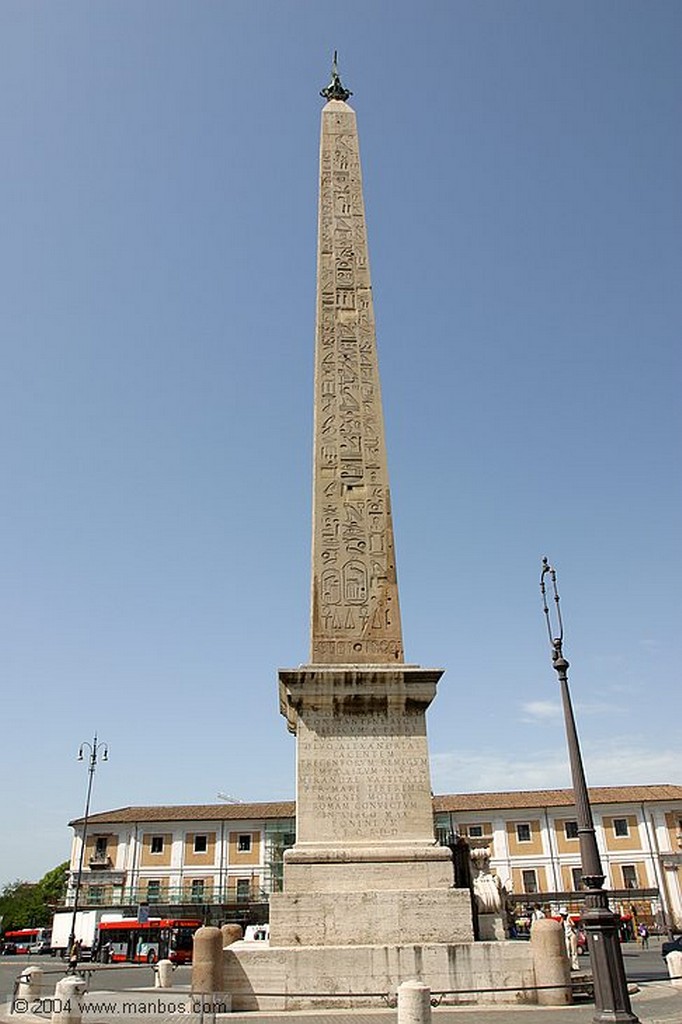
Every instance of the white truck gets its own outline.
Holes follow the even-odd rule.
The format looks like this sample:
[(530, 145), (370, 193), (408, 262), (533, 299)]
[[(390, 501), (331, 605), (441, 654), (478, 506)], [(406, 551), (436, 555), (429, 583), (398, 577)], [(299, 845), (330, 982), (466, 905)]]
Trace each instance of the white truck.
[[(83, 911), (77, 911), (74, 930), (75, 938), (81, 942), (81, 958), (86, 959), (91, 957), (96, 939), (99, 914), (97, 910), (87, 910)], [(52, 924), (51, 955), (64, 957), (68, 955), (74, 915), (72, 910), (62, 910), (55, 913)]]

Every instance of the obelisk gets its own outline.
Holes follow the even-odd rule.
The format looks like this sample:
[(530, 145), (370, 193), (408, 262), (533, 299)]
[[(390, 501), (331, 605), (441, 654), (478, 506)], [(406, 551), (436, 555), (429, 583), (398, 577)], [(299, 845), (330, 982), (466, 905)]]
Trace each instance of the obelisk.
[(320, 94), (327, 100), (322, 112), (320, 167), (315, 392), (311, 642), (311, 664), (280, 672), (280, 704), (297, 744), (297, 835), (295, 847), (285, 854), (284, 892), (271, 898), (271, 946), (388, 945), (468, 941), (472, 937), (469, 892), (454, 889), (451, 853), (435, 843), (425, 715), (443, 671), (404, 664), (403, 648), (356, 117), (338, 73), (335, 54), (331, 83)]
[(323, 111), (321, 129), (314, 416), (311, 662), (315, 664), (376, 664), (404, 662), (383, 419), (356, 118), (347, 101), (350, 95), (341, 82), (334, 62), (331, 84), (321, 93), (328, 101)]

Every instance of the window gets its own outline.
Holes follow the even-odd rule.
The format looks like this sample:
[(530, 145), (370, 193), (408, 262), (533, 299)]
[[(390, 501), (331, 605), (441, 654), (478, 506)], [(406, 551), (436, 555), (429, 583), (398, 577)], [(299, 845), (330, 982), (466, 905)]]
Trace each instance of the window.
[(628, 820), (625, 818), (615, 818), (613, 821), (614, 836), (619, 837), (628, 837), (630, 833)]
[(468, 827), (468, 836), (471, 838), (478, 838), (483, 836), (483, 825), (472, 825)]
[(89, 888), (89, 901), (91, 905), (102, 905), (104, 902), (104, 886), (91, 886)]
[(538, 888), (537, 877), (535, 869), (524, 869), (522, 872), (523, 889), (525, 893), (538, 893)]
[(236, 888), (236, 896), (237, 902), (248, 902), (250, 895), (250, 879), (237, 879)]
[(97, 836), (95, 840), (94, 856), (97, 858), (103, 858), (106, 856), (107, 848), (107, 836)]
[(252, 846), (252, 836), (249, 834), (240, 834), (238, 837), (238, 844), (237, 846), (238, 852), (251, 852)]
[(516, 834), (518, 842), (530, 842), (532, 837), (531, 834), (531, 828), (530, 823), (516, 823)]
[(435, 832), (436, 836), (436, 840), (439, 845), (444, 846), (448, 845), (449, 838), (453, 835), (447, 828), (437, 826)]
[(160, 880), (148, 880), (147, 885), (147, 903), (158, 903), (160, 899), (160, 894), (161, 884)]
[(199, 903), (203, 901), (204, 897), (204, 888), (205, 886), (204, 879), (193, 879), (191, 883), (191, 889), (190, 898), (192, 903)]
[(153, 854), (162, 854), (164, 847), (164, 836), (151, 836), (150, 852)]
[(578, 839), (578, 830), (577, 821), (569, 820), (564, 822), (565, 837), (569, 840), (573, 840)]
[(206, 853), (208, 849), (208, 835), (201, 835), (197, 834), (194, 838), (194, 853)]
[(634, 865), (622, 865), (622, 871), (624, 888), (629, 889), (634, 889), (638, 887), (638, 880), (636, 866)]
[(571, 870), (573, 890), (578, 891), (583, 888), (582, 877), (582, 867), (572, 867)]

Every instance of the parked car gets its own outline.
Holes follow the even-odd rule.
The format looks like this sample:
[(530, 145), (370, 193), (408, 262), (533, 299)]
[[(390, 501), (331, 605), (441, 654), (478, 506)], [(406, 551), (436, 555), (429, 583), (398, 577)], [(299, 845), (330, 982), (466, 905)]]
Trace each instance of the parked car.
[(672, 941), (663, 942), (661, 948), (661, 953), (664, 958), (668, 956), (672, 952), (682, 952), (682, 934), (678, 934)]
[(32, 944), (28, 948), (28, 955), (38, 955), (49, 954), (51, 950), (51, 944), (49, 940), (42, 940)]
[(2, 955), (14, 955), (17, 953), (17, 949), (16, 944), (10, 941), (4, 941), (1, 948)]

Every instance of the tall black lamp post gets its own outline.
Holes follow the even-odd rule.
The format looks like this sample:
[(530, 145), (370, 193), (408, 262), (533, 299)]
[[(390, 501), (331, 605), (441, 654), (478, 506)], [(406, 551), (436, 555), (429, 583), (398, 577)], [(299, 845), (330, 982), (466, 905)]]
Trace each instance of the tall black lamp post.
[[(585, 889), (585, 908), (582, 915), (592, 965), (596, 1011), (593, 1021), (597, 1024), (605, 1022), (624, 1022), (639, 1024), (639, 1020), (631, 1008), (619, 939), (620, 919), (609, 910), (607, 894), (603, 887), (605, 877), (597, 844), (592, 814), (568, 683), (569, 663), (563, 655), (563, 629), (555, 569), (543, 558), (540, 585), (554, 669), (559, 676), (576, 811), (582, 870), (582, 882)], [(550, 578), (555, 609), (556, 631), (552, 629), (552, 619), (547, 601), (545, 577)]]
[(100, 753), (103, 762), (108, 760), (108, 747), (106, 743), (98, 741), (96, 732), (92, 743), (86, 742), (82, 743), (79, 749), (78, 756), (79, 761), (85, 760), (85, 750), (90, 751), (87, 756), (88, 764), (88, 779), (86, 799), (75, 891), (71, 928), (69, 939), (69, 955), (74, 945), (76, 936), (76, 925), (86, 844), (86, 840), (94, 776)]

